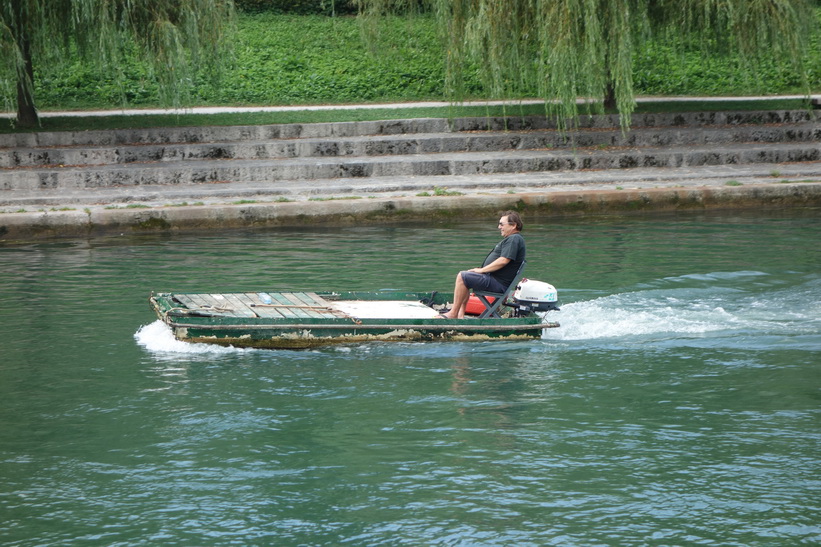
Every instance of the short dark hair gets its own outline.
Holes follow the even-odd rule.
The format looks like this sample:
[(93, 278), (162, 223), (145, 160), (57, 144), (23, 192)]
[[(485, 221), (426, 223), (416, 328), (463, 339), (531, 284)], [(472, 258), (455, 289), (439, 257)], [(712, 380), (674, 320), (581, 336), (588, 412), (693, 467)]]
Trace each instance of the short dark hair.
[(514, 211), (507, 211), (501, 216), (506, 216), (510, 224), (515, 224), (517, 231), (521, 231), (523, 228), (523, 223), (518, 213)]

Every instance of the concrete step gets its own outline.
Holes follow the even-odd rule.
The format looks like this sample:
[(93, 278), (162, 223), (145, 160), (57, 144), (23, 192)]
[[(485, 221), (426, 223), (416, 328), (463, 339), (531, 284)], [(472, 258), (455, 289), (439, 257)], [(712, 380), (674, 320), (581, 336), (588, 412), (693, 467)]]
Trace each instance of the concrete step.
[[(479, 131), (556, 130), (556, 120), (543, 116), (517, 117), (513, 108), (509, 117), (483, 117), (446, 119), (434, 118), (353, 122), (240, 126), (175, 127), (113, 130), (18, 133), (0, 135), (0, 149), (48, 147), (93, 146), (112, 146), (126, 144), (165, 144), (258, 141), (277, 139), (334, 138), (365, 136)], [(817, 123), (819, 114), (810, 110), (783, 110), (779, 111), (746, 111), (637, 114), (632, 116), (631, 125), (633, 130), (645, 128), (730, 126), (744, 125)], [(581, 116), (578, 125), (579, 130), (600, 129), (621, 129), (618, 115)]]
[(581, 130), (566, 134), (549, 129), (520, 131), (484, 131), (363, 136), (330, 138), (277, 139), (196, 143), (22, 148), (0, 150), (0, 168), (78, 166), (219, 159), (265, 159), (278, 158), (401, 155), (452, 152), (476, 152), (622, 146), (648, 147), (738, 143), (821, 142), (821, 126), (815, 122), (803, 122), (789, 125), (775, 124), (705, 127), (639, 128), (626, 133), (613, 129)]
[(199, 203), (243, 204), (247, 202), (269, 202), (292, 200), (364, 198), (384, 196), (415, 196), (426, 192), (433, 200), (438, 194), (469, 193), (507, 194), (523, 192), (560, 190), (625, 189), (694, 186), (726, 187), (728, 183), (734, 185), (815, 182), (821, 181), (821, 161), (776, 165), (762, 164), (708, 165), (684, 167), (675, 169), (653, 167), (610, 170), (586, 170), (444, 176), (345, 178), (290, 181), (286, 184), (271, 182), (240, 182), (228, 184), (162, 184), (134, 186), (126, 191), (121, 187), (54, 189), (37, 189), (7, 193), (0, 192), (0, 206), (7, 212), (40, 207), (99, 207), (103, 204), (116, 208), (139, 205), (160, 206), (195, 206)]
[(7, 169), (0, 172), (0, 189), (8, 191), (69, 188), (130, 187), (143, 185), (264, 182), (288, 185), (298, 180), (402, 176), (452, 176), (589, 169), (622, 169), (642, 167), (678, 168), (706, 165), (777, 164), (788, 162), (821, 162), (821, 142), (805, 143), (778, 143), (634, 148), (630, 147), (592, 148), (569, 150), (523, 150), (426, 154), (395, 156), (297, 158), (276, 160), (189, 160), (174, 162), (137, 163), (114, 165), (25, 169)]

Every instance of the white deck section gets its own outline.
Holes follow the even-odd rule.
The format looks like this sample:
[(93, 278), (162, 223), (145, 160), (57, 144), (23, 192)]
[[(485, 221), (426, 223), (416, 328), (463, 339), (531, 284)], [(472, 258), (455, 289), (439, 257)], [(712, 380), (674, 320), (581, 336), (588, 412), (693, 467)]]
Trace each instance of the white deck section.
[(333, 308), (346, 313), (356, 318), (365, 319), (432, 319), (438, 317), (438, 312), (422, 303), (413, 301), (358, 301), (337, 301), (330, 303)]

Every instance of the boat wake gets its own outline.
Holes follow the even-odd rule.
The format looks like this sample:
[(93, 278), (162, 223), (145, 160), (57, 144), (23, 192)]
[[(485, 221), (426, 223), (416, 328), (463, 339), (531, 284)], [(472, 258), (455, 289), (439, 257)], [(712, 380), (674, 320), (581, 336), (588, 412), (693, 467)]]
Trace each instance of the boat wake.
[(784, 278), (774, 279), (760, 272), (721, 272), (662, 279), (627, 291), (562, 305), (560, 312), (548, 313), (548, 318), (561, 323), (561, 328), (544, 330), (543, 340), (574, 340), (613, 339), (641, 341), (671, 338), (706, 338), (712, 336), (762, 336), (809, 335), (815, 337), (821, 332), (819, 300), (821, 296), (821, 280), (815, 277), (791, 280), (798, 283), (784, 283)]
[(196, 344), (180, 341), (175, 339), (170, 327), (158, 319), (152, 323), (140, 327), (134, 335), (134, 337), (138, 344), (150, 352), (172, 354), (219, 354), (234, 353), (242, 351), (252, 351), (246, 349), (220, 346), (215, 344)]

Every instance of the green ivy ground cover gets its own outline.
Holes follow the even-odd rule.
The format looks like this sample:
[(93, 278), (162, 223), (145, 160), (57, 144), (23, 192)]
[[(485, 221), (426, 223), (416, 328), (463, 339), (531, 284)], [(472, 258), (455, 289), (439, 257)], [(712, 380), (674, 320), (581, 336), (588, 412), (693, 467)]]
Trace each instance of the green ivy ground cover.
[[(202, 75), (196, 78), (188, 105), (278, 105), (433, 100), (446, 98), (444, 56), (430, 17), (393, 18), (385, 20), (379, 40), (371, 51), (365, 46), (359, 22), (354, 17), (336, 17), (257, 14), (241, 14), (238, 19), (234, 64), (217, 83)], [(810, 89), (801, 88), (801, 79), (790, 66), (775, 64), (766, 67), (753, 78), (741, 76), (737, 68), (738, 59), (705, 57), (697, 47), (684, 51), (667, 43), (652, 43), (635, 55), (634, 83), (636, 95), (708, 95), (789, 94), (821, 91), (821, 34), (820, 30), (807, 46), (806, 55)], [(122, 67), (122, 82), (77, 61), (63, 67), (39, 68), (36, 95), (40, 109), (113, 108), (159, 106), (162, 102), (146, 67), (129, 59)], [(468, 74), (466, 99), (487, 97), (476, 74)]]

